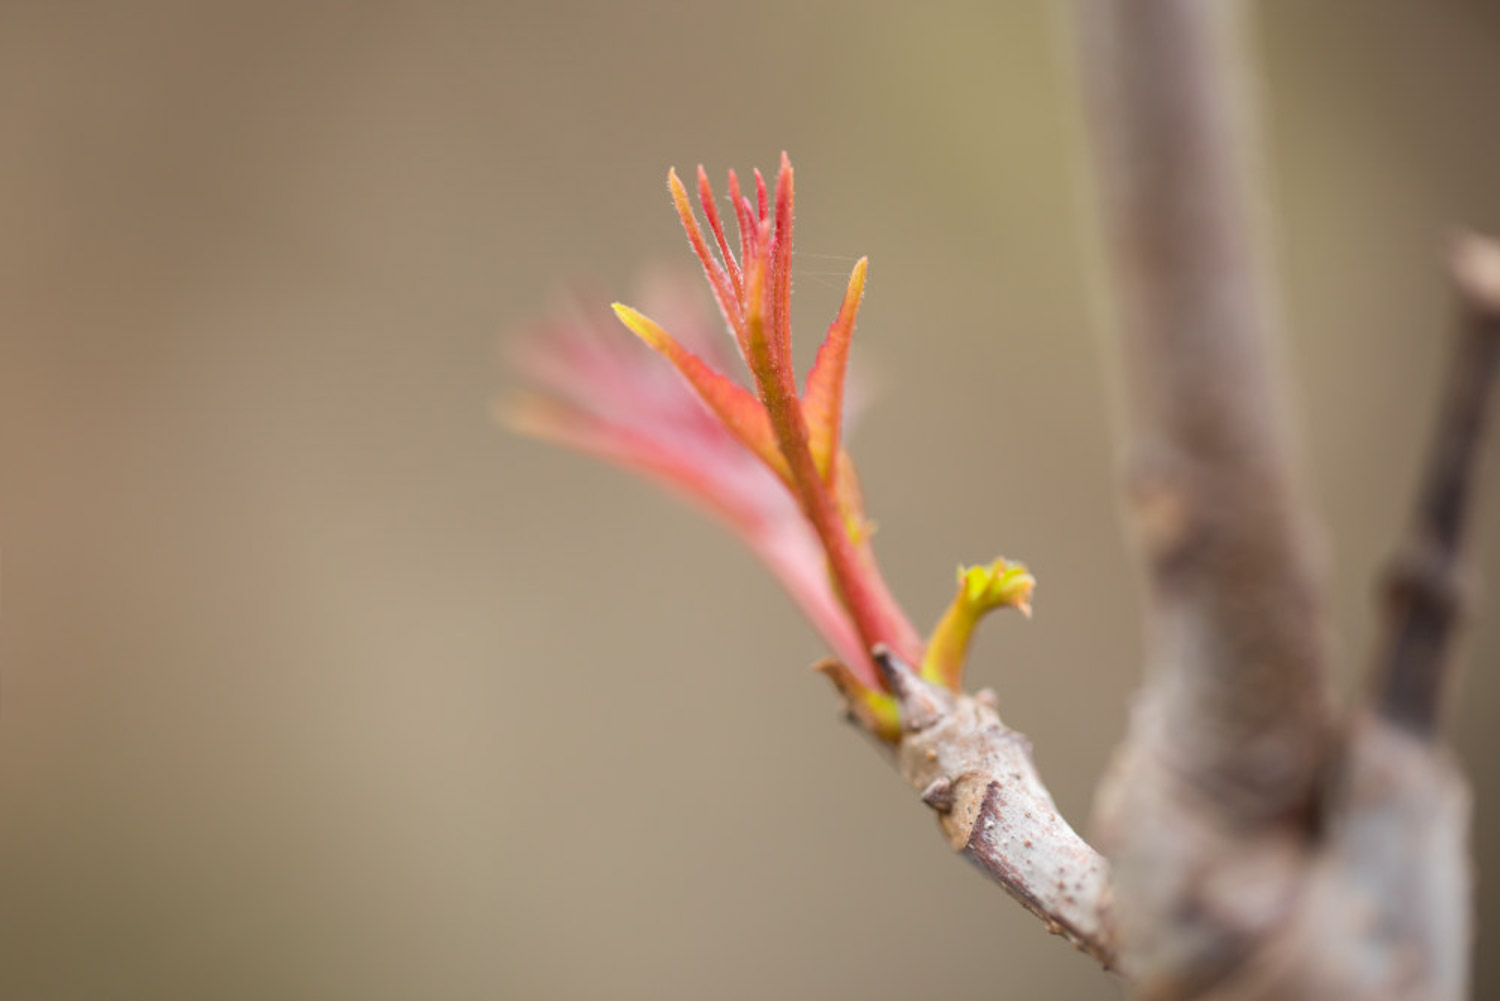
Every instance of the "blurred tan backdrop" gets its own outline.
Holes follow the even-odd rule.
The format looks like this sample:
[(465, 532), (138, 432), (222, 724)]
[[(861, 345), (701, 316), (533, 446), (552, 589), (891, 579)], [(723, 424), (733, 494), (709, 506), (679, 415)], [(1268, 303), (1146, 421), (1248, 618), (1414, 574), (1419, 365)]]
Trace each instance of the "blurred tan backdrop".
[[(889, 577), (920, 621), (931, 623), (961, 559), (1024, 557), (1041, 577), (1034, 622), (1002, 617), (983, 632), (975, 680), (998, 686), (1007, 720), (1031, 734), (1063, 809), (1081, 823), (1138, 671), (1137, 597), (1112, 498), (1108, 382), (1097, 351), (1076, 97), (1057, 5), (1046, 3), (574, 3), (6, 2), (0, 27), (0, 998), (19, 999), (1115, 998), (1118, 990), (942, 848), (927, 814), (835, 716), (831, 694), (804, 668), (822, 652), (787, 601), (717, 528), (618, 473), (498, 432), (486, 408), (507, 380), (496, 347), (574, 279), (619, 296), (648, 261), (690, 262), (662, 184), (667, 165), (768, 166), (785, 146), (799, 169), (798, 329), (820, 333), (855, 256), (873, 258), (859, 352), (883, 391), (855, 439)], [(1436, 387), (1448, 312), (1438, 262), (1446, 226), (1461, 221), (1500, 230), (1500, 8), (1490, 0), (1285, 0), (1260, 7), (1279, 257), (1309, 474), (1327, 516), (1347, 681), (1362, 661), (1370, 629), (1368, 581), (1400, 526)], [(1497, 995), (1500, 850), (1500, 600), (1473, 629), (1451, 730), (1479, 788), (1480, 996)], [(1500, 444), (1490, 441), (1479, 563), (1500, 582)]]

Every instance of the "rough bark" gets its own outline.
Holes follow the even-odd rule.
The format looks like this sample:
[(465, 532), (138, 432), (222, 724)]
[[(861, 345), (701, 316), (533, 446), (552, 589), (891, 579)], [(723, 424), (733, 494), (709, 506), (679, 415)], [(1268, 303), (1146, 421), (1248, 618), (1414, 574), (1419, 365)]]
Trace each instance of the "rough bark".
[(902, 708), (903, 734), (896, 750), (896, 764), (903, 777), (938, 814), (941, 828), (950, 845), (1042, 920), (1049, 931), (1062, 936), (1109, 969), (1115, 965), (1115, 949), (1110, 921), (1108, 864), (1061, 816), (1034, 765), (1030, 740), (1000, 722), (991, 692), (955, 695), (923, 680), (886, 650), (877, 650), (877, 661)]

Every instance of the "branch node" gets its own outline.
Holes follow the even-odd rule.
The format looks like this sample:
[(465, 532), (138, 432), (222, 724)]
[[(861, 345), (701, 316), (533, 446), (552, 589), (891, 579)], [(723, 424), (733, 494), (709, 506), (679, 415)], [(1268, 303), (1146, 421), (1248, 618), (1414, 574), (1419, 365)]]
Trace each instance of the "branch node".
[(951, 812), (955, 802), (955, 796), (952, 781), (944, 776), (933, 781), (921, 792), (921, 800), (937, 812), (944, 814)]
[(1410, 605), (1419, 604), (1446, 618), (1457, 618), (1464, 612), (1472, 586), (1453, 556), (1433, 540), (1422, 540), (1409, 545), (1392, 559), (1387, 569), (1384, 584), (1384, 597), (1390, 610), (1394, 612)]
[(1202, 519), (1193, 500), (1181, 459), (1168, 459), (1158, 447), (1152, 454), (1139, 456), (1131, 462), (1125, 476), (1125, 490), (1130, 503), (1133, 527), (1148, 564), (1155, 572), (1162, 573), (1181, 563), (1203, 533)]

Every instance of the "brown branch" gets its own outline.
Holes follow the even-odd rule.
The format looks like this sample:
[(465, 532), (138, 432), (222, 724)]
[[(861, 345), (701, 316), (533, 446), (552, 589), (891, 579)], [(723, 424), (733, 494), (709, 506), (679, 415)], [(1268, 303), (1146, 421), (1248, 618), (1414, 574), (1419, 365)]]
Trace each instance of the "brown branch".
[(1327, 728), (1324, 632), (1310, 531), (1287, 471), (1287, 449), (1266, 351), (1274, 326), (1250, 217), (1247, 111), (1235, 4), (1197, 0), (1079, 0), (1079, 18), (1119, 312), (1118, 328), (1126, 372), (1130, 494), (1149, 571), (1158, 687), (1177, 686), (1167, 707), (1197, 743), (1185, 765), (1196, 784), (1239, 814), (1274, 817), (1304, 804)]
[(936, 812), (948, 843), (1044, 922), (1049, 932), (1060, 935), (1109, 969), (1116, 965), (1115, 946), (1111, 922), (1108, 863), (1063, 819), (1035, 768), (1027, 737), (1004, 726), (995, 712), (992, 692), (956, 695), (925, 681), (886, 649), (877, 647), (876, 660), (901, 707), (903, 731), (895, 761), (904, 778)]
[(1461, 610), (1460, 554), (1463, 534), (1488, 401), (1500, 361), (1500, 245), (1476, 236), (1465, 236), (1457, 245), (1453, 267), (1461, 311), (1459, 337), (1452, 353), (1438, 421), (1429, 450), (1408, 540), (1386, 575), (1386, 635), (1375, 657), (1375, 702), (1384, 717), (1420, 736), (1431, 737), (1436, 729), (1454, 624)]
[(1152, 996), (1186, 996), (1227, 975), (1295, 903), (1307, 823), (1331, 737), (1325, 632), (1312, 529), (1292, 477), (1269, 353), (1275, 325), (1253, 223), (1250, 117), (1238, 5), (1220, 0), (1078, 0), (1075, 8), (1118, 317), (1127, 419), (1127, 492), (1147, 570), (1150, 661), (1147, 685), (1133, 715), (1129, 737), (1099, 795), (1101, 834), (1114, 863), (1124, 966)]

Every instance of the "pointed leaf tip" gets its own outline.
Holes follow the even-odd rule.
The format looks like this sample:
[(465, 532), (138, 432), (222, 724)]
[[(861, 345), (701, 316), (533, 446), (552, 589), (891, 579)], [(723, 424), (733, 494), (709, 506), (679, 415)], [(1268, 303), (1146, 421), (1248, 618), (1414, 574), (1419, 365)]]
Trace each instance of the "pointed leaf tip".
[(643, 314), (629, 306), (619, 302), (613, 302), (610, 307), (623, 325), (643, 341), (654, 349), (661, 351), (671, 339), (662, 328)]
[[(670, 168), (668, 176), (669, 190), (691, 248), (699, 260), (721, 313), (743, 350), (744, 342), (744, 321), (739, 300), (738, 283), (713, 257), (691, 205), (687, 191), (674, 169)], [(710, 198), (704, 206), (717, 239), (722, 248), (721, 226)], [(701, 179), (707, 180), (700, 165), (699, 174)], [(733, 265), (726, 251), (726, 262)]]
[(841, 433), (844, 387), (853, 332), (866, 281), (868, 260), (866, 256), (857, 262), (851, 274), (844, 299), (823, 343), (818, 351), (806, 382), (804, 409), (808, 425), (811, 448), (820, 473), (826, 478), (831, 476)]
[(655, 321), (627, 305), (614, 303), (612, 309), (623, 324), (673, 365), (699, 398), (728, 430), (785, 482), (791, 482), (790, 470), (778, 447), (769, 416), (759, 400), (745, 388), (711, 367), (698, 356), (683, 346)]
[(698, 192), (701, 205), (716, 242), (723, 265), (728, 275), (731, 288), (738, 304), (743, 298), (743, 285), (741, 268), (730, 248), (711, 184), (704, 166), (700, 163), (697, 169)]

